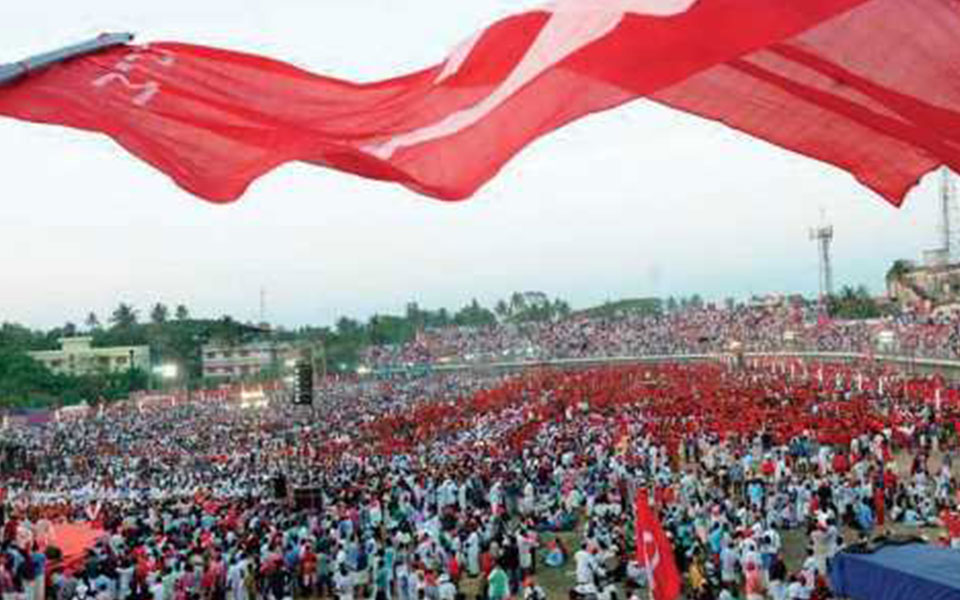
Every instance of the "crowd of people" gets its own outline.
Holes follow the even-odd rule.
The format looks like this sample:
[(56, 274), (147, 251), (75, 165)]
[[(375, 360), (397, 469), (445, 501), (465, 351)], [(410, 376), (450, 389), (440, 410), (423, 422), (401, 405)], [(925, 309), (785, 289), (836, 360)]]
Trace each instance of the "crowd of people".
[(925, 358), (960, 358), (960, 319), (948, 316), (922, 317), (912, 314), (869, 320), (846, 321), (826, 319), (810, 308), (785, 302), (719, 307), (710, 305), (679, 309), (665, 314), (644, 316), (628, 313), (601, 318), (576, 315), (556, 321), (499, 324), (480, 328), (451, 326), (426, 330), (408, 344), (389, 347), (370, 347), (364, 359), (371, 368), (404, 365), (455, 362), (485, 362), (714, 353), (727, 351), (732, 343), (748, 351), (767, 352), (783, 350), (845, 352), (869, 354), (885, 352)]
[[(571, 597), (589, 600), (644, 597), (649, 573), (635, 551), (634, 505), (639, 497), (650, 504), (669, 534), (688, 598), (787, 599), (827, 598), (828, 561), (849, 539), (891, 527), (939, 527), (952, 524), (958, 489), (953, 469), (960, 396), (937, 378), (910, 378), (872, 366), (837, 366), (789, 362), (730, 364), (710, 362), (492, 374), (433, 375), (407, 380), (325, 383), (313, 408), (295, 407), (281, 393), (255, 405), (237, 398), (185, 400), (166, 407), (122, 402), (80, 418), (3, 431), (4, 442), (24, 447), (32, 468), (3, 475), (0, 593), (4, 599), (77, 598), (170, 600), (335, 597), (339, 599), (434, 600)], [(103, 532), (96, 543), (78, 556), (64, 556), (58, 546), (57, 529), (80, 521)]]

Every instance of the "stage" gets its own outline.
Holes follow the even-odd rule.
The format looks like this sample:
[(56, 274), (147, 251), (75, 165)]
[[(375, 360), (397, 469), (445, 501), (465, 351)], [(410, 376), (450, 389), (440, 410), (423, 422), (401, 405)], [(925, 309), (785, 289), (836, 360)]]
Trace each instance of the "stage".
[(830, 583), (835, 594), (855, 600), (960, 600), (960, 550), (949, 549), (925, 544), (887, 545), (871, 555), (842, 552), (835, 557), (830, 569)]

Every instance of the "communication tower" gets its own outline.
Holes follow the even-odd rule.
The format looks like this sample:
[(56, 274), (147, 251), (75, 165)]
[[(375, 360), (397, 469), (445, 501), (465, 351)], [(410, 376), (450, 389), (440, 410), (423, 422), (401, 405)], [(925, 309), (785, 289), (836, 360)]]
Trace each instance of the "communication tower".
[(960, 253), (960, 240), (958, 240), (958, 210), (955, 185), (951, 172), (947, 167), (942, 167), (941, 172), (941, 186), (940, 195), (941, 205), (939, 230), (940, 228), (940, 246), (943, 252), (945, 262), (950, 263), (956, 262)]
[(810, 229), (809, 235), (811, 240), (816, 241), (818, 246), (819, 268), (819, 291), (821, 304), (828, 296), (833, 295), (833, 273), (831, 251), (831, 247), (834, 235), (834, 231), (832, 225), (822, 224), (820, 226)]

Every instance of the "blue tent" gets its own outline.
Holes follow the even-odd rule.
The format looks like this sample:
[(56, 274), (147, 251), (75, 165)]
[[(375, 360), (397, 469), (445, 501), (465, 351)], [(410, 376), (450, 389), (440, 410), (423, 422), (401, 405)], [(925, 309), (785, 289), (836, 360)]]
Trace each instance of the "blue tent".
[(835, 594), (855, 600), (960, 600), (960, 551), (923, 544), (911, 544), (899, 546), (887, 546), (871, 554), (840, 553), (833, 560), (830, 571), (831, 586)]

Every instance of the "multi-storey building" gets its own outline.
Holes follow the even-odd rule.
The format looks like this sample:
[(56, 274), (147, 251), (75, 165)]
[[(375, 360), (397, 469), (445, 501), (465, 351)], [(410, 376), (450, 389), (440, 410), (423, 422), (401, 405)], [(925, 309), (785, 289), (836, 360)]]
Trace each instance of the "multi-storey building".
[(238, 380), (256, 376), (266, 371), (279, 371), (293, 355), (293, 348), (289, 345), (270, 342), (257, 342), (239, 345), (209, 344), (202, 347), (202, 358), (203, 376), (209, 378), (219, 378), (227, 380)]
[(135, 368), (148, 372), (150, 366), (150, 351), (148, 346), (92, 347), (92, 337), (71, 337), (59, 339), (61, 350), (29, 352), (32, 358), (42, 363), (55, 373), (75, 375), (126, 371)]

